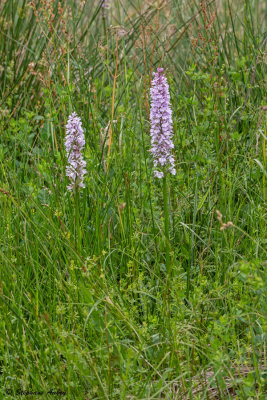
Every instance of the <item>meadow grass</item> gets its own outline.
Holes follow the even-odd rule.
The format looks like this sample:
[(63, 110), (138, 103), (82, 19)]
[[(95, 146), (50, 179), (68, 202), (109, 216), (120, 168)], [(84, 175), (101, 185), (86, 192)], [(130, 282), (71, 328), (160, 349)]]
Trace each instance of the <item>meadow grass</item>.
[[(42, 1), (2, 0), (0, 6), (0, 114), (0, 233), (0, 350), (0, 392), (3, 399), (23, 398), (110, 399), (265, 399), (267, 375), (266, 366), (266, 251), (266, 98), (264, 57), (266, 49), (266, 4), (259, 0), (169, 1), (109, 0), (110, 8), (103, 10), (98, 1), (88, 0)], [(170, 88), (173, 114), (176, 175), (167, 176), (167, 190), (163, 181), (154, 177), (149, 134), (150, 85), (153, 73), (159, 66), (165, 68)], [(85, 187), (75, 197), (67, 189), (69, 182), (65, 174), (67, 159), (64, 144), (68, 115), (75, 111), (81, 117), (86, 141), (84, 155), (87, 165)]]

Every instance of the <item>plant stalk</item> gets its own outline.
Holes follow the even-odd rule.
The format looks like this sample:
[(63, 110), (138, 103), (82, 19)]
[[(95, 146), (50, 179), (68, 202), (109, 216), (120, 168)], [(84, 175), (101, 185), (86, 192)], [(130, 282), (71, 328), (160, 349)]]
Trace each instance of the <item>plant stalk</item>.
[(164, 227), (165, 241), (166, 261), (166, 271), (168, 275), (170, 271), (170, 249), (169, 230), (169, 218), (168, 195), (168, 187), (167, 178), (166, 174), (164, 174), (163, 181), (163, 189), (164, 209)]

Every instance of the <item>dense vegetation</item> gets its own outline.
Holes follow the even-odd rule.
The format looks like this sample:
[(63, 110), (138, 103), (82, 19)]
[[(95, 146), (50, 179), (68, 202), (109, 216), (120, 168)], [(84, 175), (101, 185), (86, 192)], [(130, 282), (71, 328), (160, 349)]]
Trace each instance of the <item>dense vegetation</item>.
[[(0, 390), (2, 398), (55, 399), (265, 399), (267, 378), (266, 363), (266, 265), (266, 101), (264, 53), (266, 49), (266, 2), (259, 0), (154, 0), (106, 0), (107, 9), (95, 0), (0, 0), (0, 207), (0, 310)], [(164, 230), (165, 214), (161, 179), (154, 178), (152, 157), (150, 152), (149, 91), (153, 73), (159, 66), (164, 68), (169, 82), (173, 114), (176, 176), (168, 175), (169, 243)], [(65, 138), (67, 118), (74, 110), (80, 116), (84, 127), (86, 144), (84, 152), (87, 168), (84, 188), (74, 195), (67, 190)], [(170, 254), (170, 267), (166, 269), (166, 248)]]

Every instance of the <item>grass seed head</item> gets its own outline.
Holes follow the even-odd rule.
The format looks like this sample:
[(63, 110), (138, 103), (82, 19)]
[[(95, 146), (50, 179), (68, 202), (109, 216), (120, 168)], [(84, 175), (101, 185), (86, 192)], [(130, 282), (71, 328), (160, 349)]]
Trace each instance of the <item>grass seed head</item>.
[(151, 151), (154, 157), (154, 167), (159, 167), (160, 170), (155, 170), (155, 176), (162, 179), (165, 171), (170, 171), (174, 176), (176, 173), (174, 162), (174, 158), (171, 153), (171, 151), (174, 147), (172, 140), (173, 131), (172, 120), (172, 112), (170, 102), (169, 86), (163, 68), (158, 68), (156, 73), (154, 73), (154, 77), (152, 81), (152, 86), (150, 90), (151, 98), (151, 104), (150, 117), (151, 127), (150, 131), (151, 137), (151, 142), (152, 146)]

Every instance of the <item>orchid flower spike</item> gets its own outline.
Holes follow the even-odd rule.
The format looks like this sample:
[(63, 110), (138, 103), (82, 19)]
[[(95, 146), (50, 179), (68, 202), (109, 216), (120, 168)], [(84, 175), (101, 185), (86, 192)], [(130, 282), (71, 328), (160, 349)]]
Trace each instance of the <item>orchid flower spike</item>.
[(66, 187), (69, 191), (73, 191), (76, 188), (80, 187), (84, 188), (83, 178), (86, 173), (86, 163), (84, 159), (83, 160), (82, 150), (85, 144), (84, 132), (82, 126), (81, 120), (75, 112), (69, 116), (66, 127), (65, 147), (67, 153), (68, 165), (66, 168), (66, 175), (70, 180), (70, 185)]

